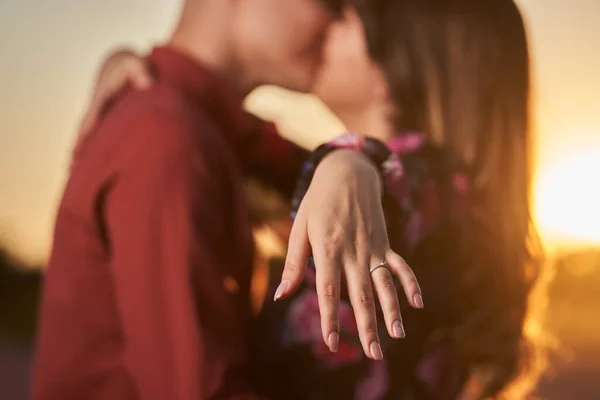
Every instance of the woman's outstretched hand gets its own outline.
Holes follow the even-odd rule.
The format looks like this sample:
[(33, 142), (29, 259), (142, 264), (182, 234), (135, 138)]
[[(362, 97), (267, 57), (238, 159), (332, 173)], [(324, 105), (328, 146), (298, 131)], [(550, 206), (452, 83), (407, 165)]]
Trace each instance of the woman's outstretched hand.
[[(375, 295), (380, 302), (389, 334), (395, 338), (403, 338), (404, 334), (398, 297), (395, 287), (393, 276), (398, 278), (411, 305), (416, 308), (423, 308), (423, 302), (419, 285), (411, 269), (400, 256), (390, 249), (381, 200), (382, 183), (377, 170), (363, 154), (348, 150), (337, 150), (324, 158), (317, 168), (311, 184), (301, 204), (292, 229), (282, 281), (275, 295), (275, 301), (290, 294), (302, 283), (311, 249), (316, 269), (317, 287), (323, 339), (331, 351), (337, 351), (339, 343), (339, 326), (338, 311), (340, 299), (342, 273), (346, 279), (349, 297), (353, 307), (364, 352), (372, 359), (383, 358), (377, 328)], [(378, 264), (385, 259), (389, 267), (376, 268), (371, 274), (369, 269)]]

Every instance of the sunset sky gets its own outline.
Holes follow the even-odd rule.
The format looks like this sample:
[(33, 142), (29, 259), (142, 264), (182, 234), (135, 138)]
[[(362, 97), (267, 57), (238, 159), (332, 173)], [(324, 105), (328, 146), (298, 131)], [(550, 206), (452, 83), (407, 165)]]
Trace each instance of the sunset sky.
[[(180, 0), (12, 0), (0, 2), (0, 170), (0, 240), (31, 260), (43, 260), (49, 248), (55, 209), (66, 177), (70, 150), (75, 135), (80, 114), (85, 106), (96, 67), (107, 50), (118, 45), (130, 45), (143, 51), (153, 43), (165, 38), (177, 16)], [(534, 58), (537, 97), (539, 171), (536, 202), (540, 225), (546, 235), (563, 241), (600, 243), (600, 145), (600, 28), (600, 0), (520, 0), (528, 22)], [(289, 136), (304, 135), (305, 143), (313, 143), (320, 138), (334, 134), (340, 127), (312, 100), (268, 89), (252, 95), (249, 106), (263, 115), (275, 118)]]

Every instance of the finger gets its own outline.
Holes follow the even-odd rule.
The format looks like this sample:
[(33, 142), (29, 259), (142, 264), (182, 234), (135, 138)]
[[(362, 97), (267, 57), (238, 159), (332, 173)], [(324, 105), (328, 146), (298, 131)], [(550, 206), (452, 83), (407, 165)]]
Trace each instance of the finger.
[(360, 338), (365, 354), (370, 358), (376, 360), (381, 360), (383, 356), (377, 330), (377, 324), (374, 294), (369, 272), (369, 265), (358, 265), (346, 265), (346, 277), (350, 298), (354, 311)]
[(97, 123), (107, 102), (109, 102), (115, 90), (111, 86), (110, 82), (101, 83), (101, 78), (95, 88), (89, 105), (80, 125), (80, 138), (93, 130)]
[(318, 303), (321, 317), (321, 324), (323, 340), (332, 352), (337, 352), (339, 348), (339, 310), (342, 268), (340, 261), (339, 253), (328, 252), (324, 245), (313, 246), (313, 251), (316, 273), (316, 286), (318, 299)]
[(72, 151), (71, 155), (71, 159), (69, 167), (71, 169), (73, 169), (79, 160), (79, 158), (81, 151), (82, 143), (84, 139), (80, 136), (77, 140), (77, 141)]
[(395, 276), (399, 279), (408, 300), (412, 307), (421, 309), (424, 305), (421, 290), (413, 271), (408, 265), (403, 258), (391, 250), (389, 250), (386, 256), (390, 269), (392, 270)]
[[(379, 267), (371, 273), (371, 278), (381, 306), (388, 331), (391, 337), (399, 339), (405, 337), (405, 332), (402, 321), (400, 307), (393, 277), (390, 271), (384, 267)], [(372, 265), (378, 264), (382, 259), (372, 261)]]
[(96, 124), (99, 113), (97, 106), (93, 101), (92, 104), (84, 116), (81, 122), (79, 131), (79, 135), (76, 148), (84, 140), (84, 136), (91, 132), (93, 128)]
[(71, 168), (76, 163), (79, 157), (82, 148), (87, 139), (90, 135), (93, 129), (97, 122), (97, 112), (92, 108), (88, 110), (81, 121), (79, 130), (75, 145), (72, 150), (71, 163)]
[(72, 153), (72, 161), (76, 161), (75, 160), (79, 155), (83, 146), (83, 144), (89, 135), (88, 131), (84, 133), (80, 133), (73, 148)]
[(299, 212), (292, 226), (284, 268), (281, 282), (276, 291), (273, 299), (276, 301), (290, 294), (298, 288), (302, 281), (306, 270), (310, 250), (310, 246), (307, 231), (306, 221)]
[(126, 68), (127, 79), (134, 88), (140, 90), (146, 90), (150, 88), (153, 84), (153, 80), (150, 74), (148, 67), (142, 59), (135, 58), (130, 60), (127, 65)]

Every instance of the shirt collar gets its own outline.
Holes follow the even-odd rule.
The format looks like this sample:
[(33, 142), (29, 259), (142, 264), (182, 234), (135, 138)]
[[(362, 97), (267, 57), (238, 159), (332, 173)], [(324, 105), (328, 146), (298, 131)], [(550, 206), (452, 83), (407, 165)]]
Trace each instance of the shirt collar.
[(166, 81), (174, 85), (184, 92), (197, 102), (200, 107), (205, 110), (224, 133), (235, 143), (240, 137), (256, 127), (256, 118), (252, 116), (243, 109), (244, 96), (239, 92), (224, 78), (181, 51), (169, 46), (154, 47), (148, 58), (153, 71), (160, 80)]

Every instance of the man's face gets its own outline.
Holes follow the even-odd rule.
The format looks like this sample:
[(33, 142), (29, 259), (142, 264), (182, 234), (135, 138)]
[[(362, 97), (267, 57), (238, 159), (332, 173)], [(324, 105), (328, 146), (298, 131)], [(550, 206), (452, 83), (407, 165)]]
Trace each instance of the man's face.
[(251, 78), (261, 84), (272, 84), (299, 91), (308, 91), (321, 61), (324, 40), (330, 23), (335, 17), (341, 6), (342, 0), (239, 0), (235, 21), (236, 42), (238, 47), (236, 52)]

